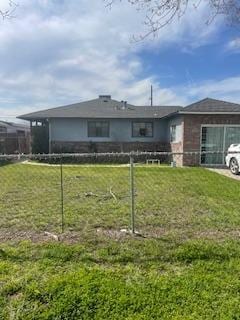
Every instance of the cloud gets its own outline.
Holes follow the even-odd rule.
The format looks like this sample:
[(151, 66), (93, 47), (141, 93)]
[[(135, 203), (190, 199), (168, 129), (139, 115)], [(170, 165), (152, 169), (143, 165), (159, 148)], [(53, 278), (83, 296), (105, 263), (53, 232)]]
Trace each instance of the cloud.
[(136, 104), (149, 104), (150, 85), (154, 84), (155, 104), (183, 104), (187, 102), (186, 93), (174, 88), (168, 88), (158, 81), (156, 75), (152, 74), (146, 75), (141, 54), (142, 50), (163, 50), (168, 46), (177, 46), (184, 50), (190, 50), (205, 44), (213, 38), (219, 28), (219, 21), (204, 29), (207, 8), (205, 4), (199, 6), (198, 11), (191, 9), (180, 22), (176, 21), (168, 27), (160, 31), (158, 39), (150, 40), (136, 44), (129, 42), (131, 35), (145, 32), (142, 23), (144, 19), (144, 12), (136, 13), (135, 9), (127, 4), (121, 3), (117, 4), (110, 10), (105, 7), (104, 2), (97, 0), (24, 0), (20, 0), (16, 19), (0, 22), (0, 59), (1, 63), (0, 74), (0, 116), (13, 116), (34, 110), (66, 104), (93, 98), (102, 93), (108, 93), (117, 99), (123, 99)]
[(186, 98), (190, 101), (200, 99), (207, 97), (230, 101), (240, 103), (240, 89), (239, 91), (240, 76), (235, 77), (231, 77), (221, 80), (207, 80), (197, 84), (191, 86), (187, 88), (183, 88), (183, 87), (176, 89), (181, 91), (185, 90), (187, 95), (186, 94)]
[[(127, 100), (132, 103), (135, 103), (136, 105), (149, 104), (149, 99), (150, 97), (148, 88), (150, 83), (155, 83), (154, 89), (154, 101), (161, 101), (162, 105), (172, 104), (185, 106), (195, 101), (208, 97), (224, 100), (232, 102), (240, 103), (240, 92), (239, 90), (240, 76), (238, 77), (232, 77), (221, 80), (207, 80), (197, 84), (192, 84), (188, 86), (178, 86), (170, 88), (163, 88), (158, 84), (154, 82), (154, 78), (148, 78), (140, 81), (134, 82), (129, 86), (126, 85), (121, 88), (122, 91), (116, 90), (114, 97)], [(9, 103), (14, 107), (10, 110), (3, 107), (0, 107), (1, 118), (10, 120), (14, 119), (15, 115), (19, 114), (19, 108), (21, 109), (21, 113), (24, 114), (40, 108), (46, 108), (52, 105), (43, 100), (38, 106), (38, 103), (29, 105), (19, 104), (18, 100), (9, 100), (0, 99), (0, 105)], [(83, 95), (82, 100), (86, 99)], [(72, 99), (70, 95), (68, 99)], [(103, 93), (109, 93), (108, 91)], [(65, 98), (64, 94), (63, 101)], [(39, 97), (40, 100), (41, 93)], [(70, 87), (72, 84), (69, 84)]]
[(239, 37), (234, 39), (233, 39), (228, 42), (226, 46), (226, 50), (235, 53), (233, 52), (237, 53), (240, 52), (240, 39)]

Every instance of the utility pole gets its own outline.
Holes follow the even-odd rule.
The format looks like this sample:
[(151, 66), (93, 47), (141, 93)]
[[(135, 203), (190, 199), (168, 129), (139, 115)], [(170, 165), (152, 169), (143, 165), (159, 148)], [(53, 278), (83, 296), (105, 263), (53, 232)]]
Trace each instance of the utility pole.
[(151, 98), (150, 96), (151, 104), (151, 108), (153, 105), (153, 87), (151, 84)]

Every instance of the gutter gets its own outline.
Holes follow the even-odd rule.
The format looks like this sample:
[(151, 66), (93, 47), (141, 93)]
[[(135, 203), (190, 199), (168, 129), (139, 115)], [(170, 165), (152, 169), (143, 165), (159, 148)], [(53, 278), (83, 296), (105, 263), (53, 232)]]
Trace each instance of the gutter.
[(193, 114), (200, 115), (222, 115), (220, 114), (227, 115), (237, 115), (239, 114), (240, 116), (240, 112), (233, 112), (235, 111), (231, 112), (199, 112), (183, 111), (179, 111), (179, 114), (190, 114), (195, 115)]

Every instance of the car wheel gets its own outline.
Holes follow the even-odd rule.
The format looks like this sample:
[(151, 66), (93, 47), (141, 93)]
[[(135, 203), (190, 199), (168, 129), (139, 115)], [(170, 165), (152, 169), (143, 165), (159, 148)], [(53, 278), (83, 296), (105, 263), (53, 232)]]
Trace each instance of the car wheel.
[(239, 166), (238, 162), (236, 158), (232, 158), (230, 162), (230, 169), (231, 173), (236, 175), (239, 174)]

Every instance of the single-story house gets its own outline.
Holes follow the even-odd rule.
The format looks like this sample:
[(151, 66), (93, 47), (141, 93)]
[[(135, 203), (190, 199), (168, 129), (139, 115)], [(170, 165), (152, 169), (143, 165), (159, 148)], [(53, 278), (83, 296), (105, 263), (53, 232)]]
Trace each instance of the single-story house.
[(26, 125), (22, 124), (14, 123), (0, 120), (0, 154), (26, 153), (29, 153), (30, 149), (30, 127)]
[[(20, 119), (29, 120), (31, 124), (32, 148), (32, 153), (62, 153), (77, 152), (81, 153), (98, 152), (158, 151), (185, 152), (199, 152), (198, 156), (185, 155), (176, 159), (179, 165), (203, 164), (224, 164), (224, 153), (231, 143), (240, 143), (240, 104), (207, 98), (187, 106), (135, 106), (124, 101), (113, 100), (110, 95), (101, 95), (97, 99), (56, 108), (49, 109), (20, 116)], [(214, 155), (203, 153), (210, 151), (222, 152), (222, 154)]]

